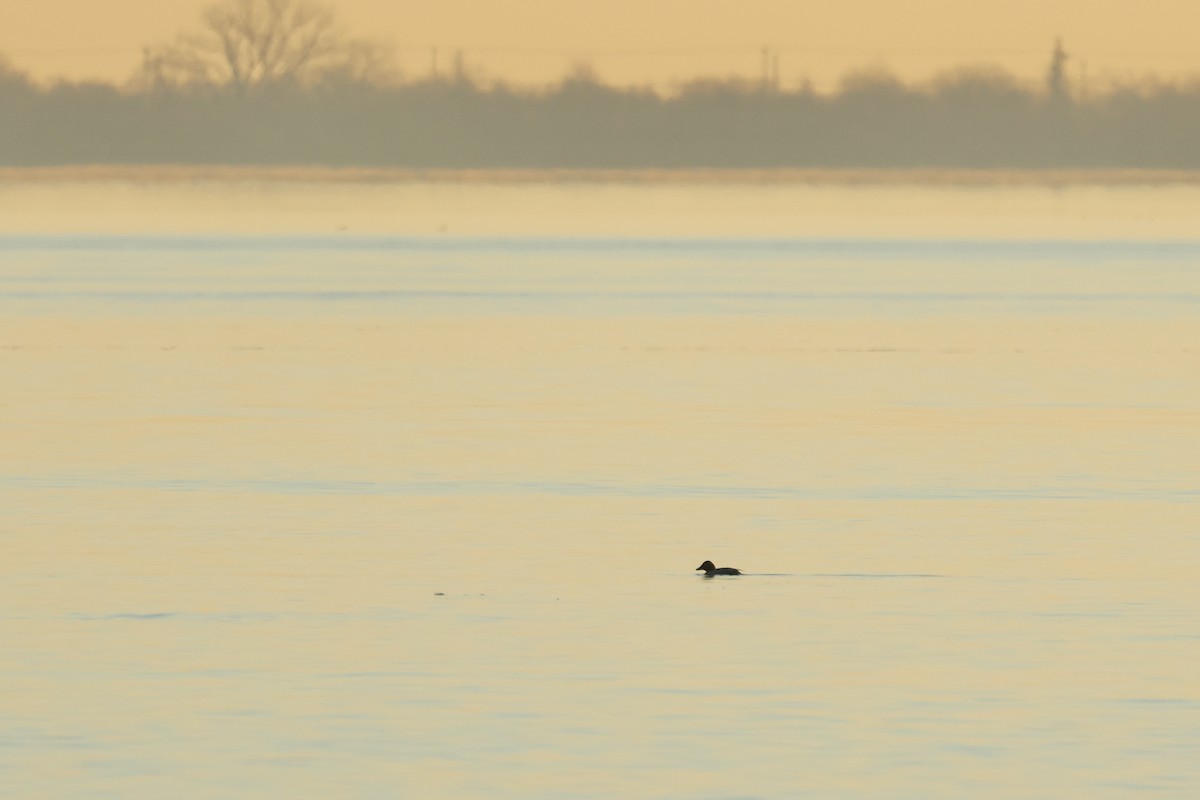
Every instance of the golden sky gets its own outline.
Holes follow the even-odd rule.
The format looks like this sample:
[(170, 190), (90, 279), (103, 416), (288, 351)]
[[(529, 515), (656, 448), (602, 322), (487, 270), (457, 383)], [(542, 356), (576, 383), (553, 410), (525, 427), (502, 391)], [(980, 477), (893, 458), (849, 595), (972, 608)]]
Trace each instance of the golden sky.
[[(886, 65), (908, 79), (923, 79), (945, 68), (967, 64), (996, 64), (1029, 79), (1041, 77), (1056, 36), (1063, 36), (1074, 74), (1099, 83), (1154, 73), (1164, 76), (1200, 73), (1200, 49), (1194, 42), (1200, 27), (1200, 0), (754, 0), (338, 0), (333, 4), (351, 33), (397, 45), (401, 67), (409, 76), (428, 73), (435, 58), (444, 70), (460, 48), (467, 66), (480, 76), (524, 83), (554, 80), (574, 64), (588, 61), (604, 79), (619, 83), (654, 83), (664, 86), (695, 75), (760, 75), (764, 46), (778, 56), (782, 84), (790, 86), (806, 75), (820, 87), (833, 85), (841, 74), (857, 67)], [(138, 66), (142, 46), (168, 40), (178, 31), (195, 26), (205, 2), (198, 0), (5, 0), (0, 3), (0, 53), (38, 78), (123, 80)]]

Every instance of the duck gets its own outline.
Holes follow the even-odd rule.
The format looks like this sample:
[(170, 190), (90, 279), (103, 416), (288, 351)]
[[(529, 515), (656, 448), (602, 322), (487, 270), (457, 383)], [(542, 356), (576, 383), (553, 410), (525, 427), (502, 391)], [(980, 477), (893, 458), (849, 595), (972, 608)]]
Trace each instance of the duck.
[(696, 570), (704, 570), (706, 577), (711, 577), (715, 575), (741, 575), (742, 573), (739, 569), (728, 567), (717, 568), (712, 561), (705, 560), (701, 565), (696, 568)]

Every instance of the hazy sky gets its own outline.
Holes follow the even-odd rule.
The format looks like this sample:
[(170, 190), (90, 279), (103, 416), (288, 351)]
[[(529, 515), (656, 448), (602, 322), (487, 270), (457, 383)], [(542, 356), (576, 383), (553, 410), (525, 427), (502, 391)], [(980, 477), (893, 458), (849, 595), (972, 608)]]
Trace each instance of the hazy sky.
[[(1095, 81), (1157, 73), (1163, 75), (1200, 74), (1200, 49), (1194, 42), (1200, 27), (1200, 0), (840, 0), (836, 2), (799, 0), (340, 0), (333, 4), (351, 33), (391, 42), (399, 47), (401, 68), (409, 75), (428, 73), (437, 46), (439, 66), (447, 68), (455, 50), (461, 48), (467, 65), (484, 77), (501, 77), (521, 82), (554, 80), (576, 62), (589, 61), (605, 79), (620, 83), (669, 82), (696, 75), (760, 75), (764, 45), (778, 54), (782, 82), (787, 85), (806, 75), (823, 87), (854, 67), (886, 65), (907, 78), (923, 78), (950, 66), (987, 63), (1000, 65), (1030, 79), (1042, 75), (1055, 37), (1061, 35), (1074, 60), (1070, 69)], [(138, 66), (142, 46), (170, 39), (179, 30), (194, 27), (205, 2), (191, 0), (0, 0), (0, 53), (38, 77), (124, 79)]]

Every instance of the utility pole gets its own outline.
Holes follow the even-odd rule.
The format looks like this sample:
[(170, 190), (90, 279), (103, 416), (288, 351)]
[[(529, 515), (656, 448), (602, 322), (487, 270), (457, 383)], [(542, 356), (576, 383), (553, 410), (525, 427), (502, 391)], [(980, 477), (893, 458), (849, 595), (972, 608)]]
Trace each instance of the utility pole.
[(779, 87), (779, 55), (771, 47), (763, 46), (761, 50), (761, 88), (765, 91), (777, 91)]
[(1069, 57), (1064, 49), (1061, 37), (1056, 39), (1055, 46), (1047, 72), (1047, 89), (1051, 100), (1056, 103), (1065, 103), (1069, 98), (1066, 65)]
[(453, 66), (453, 81), (457, 84), (465, 83), (467, 79), (466, 72), (465, 61), (463, 51), (460, 49), (455, 51)]

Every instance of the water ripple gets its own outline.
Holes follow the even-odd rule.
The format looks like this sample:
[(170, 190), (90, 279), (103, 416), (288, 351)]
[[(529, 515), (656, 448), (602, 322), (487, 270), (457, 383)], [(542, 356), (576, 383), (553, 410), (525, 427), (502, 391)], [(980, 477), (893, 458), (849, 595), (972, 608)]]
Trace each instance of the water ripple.
[(324, 478), (301, 478), (275, 479), (197, 478), (95, 474), (64, 474), (43, 476), (0, 475), (0, 489), (134, 489), (176, 492), (234, 492), (273, 495), (494, 496), (535, 496), (582, 497), (605, 496), (658, 498), (790, 500), (843, 500), (1042, 501), (1153, 500), (1165, 502), (1194, 502), (1200, 498), (1200, 489), (1155, 484), (1115, 487), (1083, 483), (1021, 486), (869, 485), (843, 487), (776, 485), (746, 485), (672, 482), (656, 483), (633, 483), (616, 481), (394, 480), (367, 480)]

